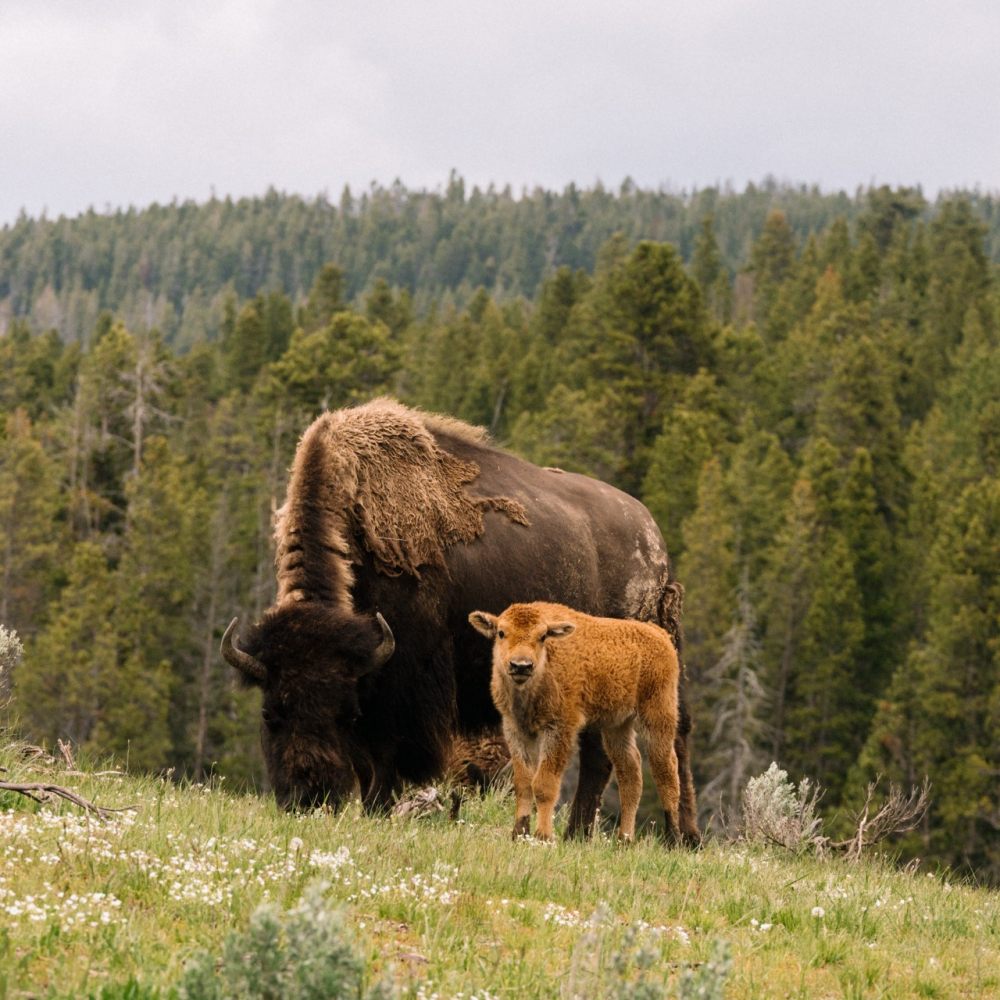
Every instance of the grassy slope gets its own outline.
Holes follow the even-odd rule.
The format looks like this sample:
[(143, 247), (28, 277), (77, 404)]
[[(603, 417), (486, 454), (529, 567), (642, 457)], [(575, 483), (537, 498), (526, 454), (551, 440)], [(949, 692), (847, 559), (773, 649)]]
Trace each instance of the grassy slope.
[[(594, 978), (631, 926), (651, 925), (638, 935), (659, 953), (664, 977), (707, 958), (719, 937), (730, 943), (734, 960), (727, 997), (1000, 996), (1000, 894), (956, 884), (939, 875), (901, 873), (878, 861), (856, 865), (783, 855), (742, 845), (712, 844), (698, 853), (666, 849), (650, 840), (624, 850), (608, 840), (587, 844), (510, 843), (511, 804), (498, 796), (466, 805), (464, 822), (455, 825), (442, 814), (414, 822), (366, 818), (354, 807), (337, 815), (287, 816), (263, 798), (231, 796), (220, 790), (178, 787), (150, 778), (64, 777), (48, 772), (46, 779), (71, 786), (104, 805), (135, 804), (134, 818), (108, 823), (89, 821), (70, 805), (35, 806), (22, 797), (0, 792), (0, 996), (82, 996), (133, 978), (146, 987), (165, 989), (177, 980), (187, 956), (202, 946), (217, 952), (228, 930), (245, 927), (251, 912), (265, 897), (289, 906), (317, 876), (328, 880), (330, 899), (344, 906), (377, 975), (390, 973), (407, 992), (524, 997), (602, 993)], [(584, 923), (602, 902), (613, 916), (599, 947)], [(0, 750), (8, 781), (38, 780), (40, 774)]]

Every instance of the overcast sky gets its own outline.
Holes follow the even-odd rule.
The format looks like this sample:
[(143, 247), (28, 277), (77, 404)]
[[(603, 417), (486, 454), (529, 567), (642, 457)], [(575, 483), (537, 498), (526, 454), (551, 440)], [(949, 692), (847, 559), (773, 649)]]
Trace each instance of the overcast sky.
[(921, 184), (927, 194), (958, 186), (1000, 191), (1000, 1), (991, 0), (575, 0), (571, 2), (492, 0), (0, 0), (0, 225), (14, 220), (21, 209), (48, 216), (178, 199), (261, 194), (269, 187), (310, 196), (401, 179), (407, 186), (438, 188), (454, 167), (469, 183), (562, 188), (568, 183), (617, 185), (628, 175), (643, 186), (683, 189), (729, 181), (739, 187), (767, 176), (851, 191), (871, 183)]

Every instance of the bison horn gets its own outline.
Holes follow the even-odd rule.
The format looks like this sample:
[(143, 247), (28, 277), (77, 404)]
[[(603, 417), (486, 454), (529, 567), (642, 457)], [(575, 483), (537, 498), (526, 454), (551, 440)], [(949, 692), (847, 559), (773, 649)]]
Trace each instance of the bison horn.
[(263, 682), (266, 677), (266, 669), (261, 662), (251, 655), (239, 649), (232, 640), (239, 619), (234, 617), (224, 634), (221, 644), (221, 652), (223, 657), (229, 664), (249, 677), (259, 682)]
[(395, 648), (395, 640), (392, 631), (381, 613), (376, 613), (376, 618), (382, 631), (382, 639), (379, 645), (374, 652), (373, 657), (373, 669), (377, 670), (384, 665), (387, 660), (393, 655)]

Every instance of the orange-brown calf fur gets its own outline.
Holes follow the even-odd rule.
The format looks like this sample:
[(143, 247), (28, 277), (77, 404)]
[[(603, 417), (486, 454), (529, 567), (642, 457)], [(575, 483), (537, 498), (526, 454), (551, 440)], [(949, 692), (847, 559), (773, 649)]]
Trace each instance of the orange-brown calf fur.
[(516, 802), (514, 837), (529, 833), (533, 797), (538, 809), (537, 836), (546, 840), (553, 836), (553, 815), (563, 775), (582, 727), (589, 724), (598, 728), (617, 777), (621, 803), (620, 837), (632, 840), (642, 784), (641, 761), (636, 742), (636, 724), (642, 726), (648, 738), (650, 766), (664, 810), (668, 835), (676, 839), (680, 786), (674, 743), (678, 714), (679, 659), (668, 634), (656, 625), (638, 621), (591, 617), (556, 603), (513, 604), (497, 617), (477, 610), (468, 617), (471, 625), (494, 642), (491, 690), (512, 756)]

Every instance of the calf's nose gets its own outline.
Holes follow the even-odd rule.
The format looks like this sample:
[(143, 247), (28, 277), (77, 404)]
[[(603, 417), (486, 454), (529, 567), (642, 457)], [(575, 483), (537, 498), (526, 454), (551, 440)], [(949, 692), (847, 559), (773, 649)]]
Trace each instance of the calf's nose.
[(509, 671), (512, 677), (517, 678), (527, 678), (532, 673), (534, 664), (532, 660), (528, 659), (511, 659), (509, 662)]

